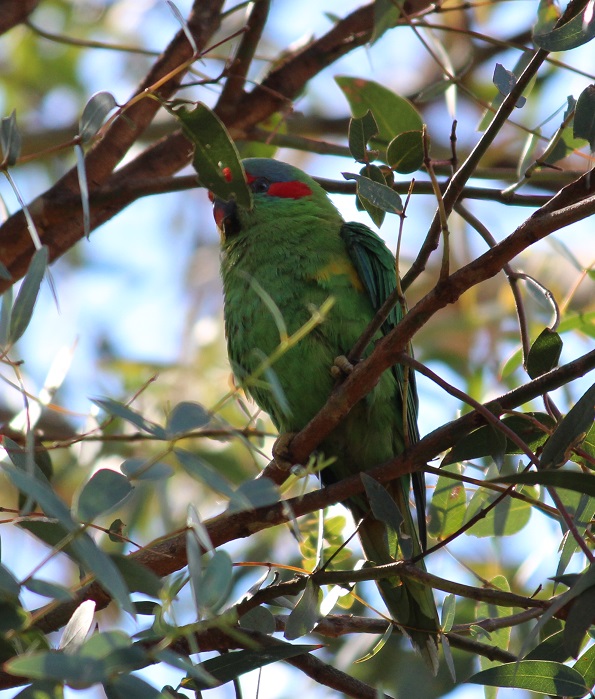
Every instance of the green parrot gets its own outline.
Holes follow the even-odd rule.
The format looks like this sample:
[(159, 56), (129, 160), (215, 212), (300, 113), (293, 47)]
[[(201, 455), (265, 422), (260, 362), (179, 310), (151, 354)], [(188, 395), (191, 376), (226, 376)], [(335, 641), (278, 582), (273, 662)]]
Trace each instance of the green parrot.
[[(320, 185), (298, 168), (272, 159), (250, 158), (242, 161), (253, 196), (252, 211), (213, 197), (214, 215), (221, 237), (225, 328), (231, 366), (240, 384), (279, 347), (283, 325), (290, 336), (310, 320), (312, 307), (319, 308), (330, 296), (335, 301), (324, 321), (278, 358), (270, 370), (246, 388), (260, 408), (269, 414), (280, 434), (300, 431), (326, 402), (336, 381), (331, 370), (338, 356), (347, 355), (396, 284), (395, 258), (378, 235), (363, 224), (345, 222)], [(321, 453), (336, 460), (321, 471), (324, 485), (388, 461), (418, 439), (417, 422), (417, 397), (413, 372), (409, 373), (405, 401), (403, 367), (397, 366), (383, 374), (373, 391), (352, 408), (345, 420), (319, 445)], [(365, 494), (350, 498), (345, 504), (353, 514), (366, 558), (381, 565), (403, 558), (403, 547), (410, 556), (420, 553), (426, 535), (424, 476), (418, 471), (412, 476), (419, 531), (414, 523), (408, 500), (410, 477), (402, 477), (387, 487), (403, 518), (398, 542), (393, 530), (373, 516)], [(436, 673), (438, 665), (438, 618), (431, 589), (417, 582), (397, 577), (378, 581), (378, 588), (392, 616)], [(391, 330), (400, 318), (401, 309), (397, 306), (383, 325), (379, 337)]]

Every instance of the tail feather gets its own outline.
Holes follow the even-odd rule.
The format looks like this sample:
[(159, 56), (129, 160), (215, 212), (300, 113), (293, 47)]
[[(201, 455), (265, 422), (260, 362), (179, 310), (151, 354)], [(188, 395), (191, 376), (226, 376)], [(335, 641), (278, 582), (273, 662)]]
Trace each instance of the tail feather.
[[(405, 634), (409, 637), (415, 649), (419, 651), (434, 674), (438, 672), (438, 648), (439, 622), (432, 589), (416, 580), (395, 577), (378, 580), (377, 585), (391, 615)], [(361, 520), (358, 531), (366, 558), (378, 564), (386, 564), (394, 562), (395, 558), (390, 552), (395, 550), (394, 543), (386, 525), (375, 518), (369, 513)], [(412, 539), (414, 553), (419, 553), (421, 549), (408, 504), (404, 504), (402, 495), (403, 491), (402, 484), (398, 483), (392, 493), (403, 516), (403, 533)], [(421, 560), (417, 565), (425, 571), (425, 566)]]

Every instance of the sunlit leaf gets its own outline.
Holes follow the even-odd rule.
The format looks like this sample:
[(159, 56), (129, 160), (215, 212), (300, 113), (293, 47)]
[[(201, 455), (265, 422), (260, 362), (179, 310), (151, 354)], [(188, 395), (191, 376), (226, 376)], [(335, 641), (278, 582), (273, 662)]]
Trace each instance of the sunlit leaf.
[(555, 468), (567, 460), (568, 450), (581, 441), (592, 427), (595, 419), (595, 384), (593, 384), (562, 419), (552, 435), (545, 444), (540, 459), (540, 465), (542, 469)]
[(533, 41), (537, 47), (549, 51), (564, 51), (576, 48), (590, 41), (595, 35), (595, 17), (591, 17), (589, 22), (585, 22), (585, 17), (588, 7), (560, 27), (551, 30), (544, 33), (533, 33)]
[(517, 663), (508, 663), (487, 669), (475, 674), (469, 678), (468, 682), (485, 685), (501, 687), (509, 687), (528, 690), (543, 694), (577, 697), (583, 696), (588, 690), (585, 686), (583, 677), (575, 670), (560, 663), (550, 661), (524, 660)]
[(563, 344), (562, 340), (558, 333), (546, 327), (540, 334), (531, 347), (526, 360), (526, 366), (527, 372), (532, 379), (534, 379), (551, 370), (557, 366), (561, 355)]

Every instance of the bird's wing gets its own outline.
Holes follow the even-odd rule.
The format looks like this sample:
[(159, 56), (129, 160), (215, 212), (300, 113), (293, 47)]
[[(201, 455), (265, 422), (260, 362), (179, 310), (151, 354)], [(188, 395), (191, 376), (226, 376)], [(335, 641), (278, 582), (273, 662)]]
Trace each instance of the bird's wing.
[[(396, 275), (395, 258), (380, 237), (364, 224), (352, 222), (342, 225), (341, 236), (345, 243), (350, 257), (375, 310), (379, 309), (396, 287)], [(403, 393), (406, 389), (408, 443), (413, 444), (419, 440), (417, 420), (418, 410), (418, 399), (414, 371), (407, 371), (407, 383), (402, 365), (395, 365), (392, 370), (401, 389), (401, 394), (397, 411), (402, 411)], [(422, 548), (426, 546), (426, 523), (425, 519), (426, 499), (424, 473), (418, 470), (412, 477), (413, 489), (417, 510), (418, 526)], [(382, 326), (382, 332), (385, 336), (396, 326), (403, 314), (402, 303), (396, 303)]]

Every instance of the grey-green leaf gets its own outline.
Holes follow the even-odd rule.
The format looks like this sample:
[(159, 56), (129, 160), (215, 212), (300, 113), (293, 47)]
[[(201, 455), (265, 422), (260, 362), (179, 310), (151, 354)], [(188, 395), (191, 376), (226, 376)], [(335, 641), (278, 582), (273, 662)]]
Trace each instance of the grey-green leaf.
[(111, 110), (118, 106), (116, 101), (112, 94), (106, 91), (102, 91), (96, 93), (89, 99), (84, 108), (79, 121), (79, 136), (82, 143), (86, 143), (94, 136), (104, 123), (105, 119)]
[(133, 488), (127, 478), (121, 474), (109, 469), (99, 469), (83, 487), (78, 497), (76, 513), (79, 520), (83, 522), (91, 522), (98, 516), (106, 513), (118, 505), (132, 492)]
[(42, 281), (48, 265), (49, 252), (47, 246), (43, 246), (35, 252), (16, 298), (12, 309), (8, 337), (8, 343), (13, 344), (22, 336), (29, 325)]
[(388, 186), (364, 176), (351, 173), (342, 173), (346, 180), (355, 180), (357, 184), (357, 192), (360, 197), (367, 200), (376, 207), (384, 211), (391, 213), (401, 213), (403, 209), (402, 201), (398, 193)]
[(159, 439), (167, 439), (166, 431), (160, 426), (148, 420), (138, 412), (123, 404), (108, 397), (104, 398), (91, 398), (90, 400), (109, 414), (113, 416), (123, 419)]
[(200, 404), (195, 402), (183, 401), (174, 406), (167, 420), (166, 431), (170, 437), (172, 437), (205, 427), (210, 421), (211, 417), (206, 409)]
[(319, 586), (309, 579), (306, 584), (305, 589), (297, 604), (290, 614), (287, 620), (284, 635), (289, 640), (293, 640), (309, 633), (320, 619), (320, 606), (322, 599), (322, 593)]
[(14, 165), (20, 156), (22, 139), (18, 127), (16, 117), (16, 110), (13, 110), (11, 114), (7, 117), (3, 117), (0, 121), (0, 145), (2, 149), (2, 155), (6, 165), (10, 166)]

